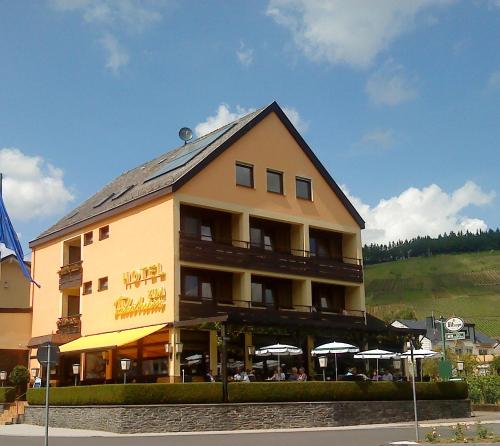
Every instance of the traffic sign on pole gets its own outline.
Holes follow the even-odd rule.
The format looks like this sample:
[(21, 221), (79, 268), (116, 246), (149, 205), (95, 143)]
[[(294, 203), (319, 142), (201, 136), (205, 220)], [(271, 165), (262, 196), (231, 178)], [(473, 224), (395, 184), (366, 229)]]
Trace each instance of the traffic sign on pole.
[(446, 340), (465, 340), (466, 336), (465, 337), (465, 332), (461, 331), (457, 332), (445, 333)]
[[(59, 359), (60, 351), (58, 346), (50, 343), (51, 342), (46, 342), (46, 343), (39, 345), (37, 349), (37, 358), (38, 362), (42, 365), (47, 365), (48, 362), (50, 365), (54, 365), (58, 363)], [(50, 347), (50, 357), (49, 354), (49, 345)]]

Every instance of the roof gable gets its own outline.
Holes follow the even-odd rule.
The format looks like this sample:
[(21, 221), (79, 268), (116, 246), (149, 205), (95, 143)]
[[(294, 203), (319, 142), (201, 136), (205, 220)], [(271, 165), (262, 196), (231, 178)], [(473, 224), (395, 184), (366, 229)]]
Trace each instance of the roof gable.
[(205, 167), (270, 114), (275, 113), (333, 191), (359, 226), (364, 229), (364, 222), (362, 218), (301, 136), (276, 102), (274, 102), (266, 107), (255, 111), (225, 126), (184, 145), (163, 154), (119, 176), (60, 220), (30, 243), (30, 247), (34, 247), (52, 239), (106, 217), (178, 190)]

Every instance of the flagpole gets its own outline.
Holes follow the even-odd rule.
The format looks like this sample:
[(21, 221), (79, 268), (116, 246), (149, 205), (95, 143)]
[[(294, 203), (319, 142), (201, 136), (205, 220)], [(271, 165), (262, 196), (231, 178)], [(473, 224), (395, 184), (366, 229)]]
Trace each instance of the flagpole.
[[(2, 247), (0, 242), (0, 282), (1, 284), (2, 272)], [(0, 198), (2, 198), (3, 175), (4, 174), (0, 172)]]

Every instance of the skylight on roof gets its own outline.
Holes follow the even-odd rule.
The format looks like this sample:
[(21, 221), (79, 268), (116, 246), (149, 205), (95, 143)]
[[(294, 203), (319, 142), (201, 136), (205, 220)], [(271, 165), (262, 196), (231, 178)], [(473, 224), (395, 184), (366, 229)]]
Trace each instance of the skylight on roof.
[(183, 148), (179, 149), (175, 156), (166, 162), (163, 160), (159, 162), (160, 167), (149, 176), (144, 182), (152, 180), (160, 176), (184, 166), (196, 156), (231, 129), (235, 124), (225, 127), (206, 136), (200, 138), (190, 143), (184, 145)]
[(93, 208), (95, 208), (99, 207), (105, 203), (112, 198), (115, 194), (113, 193), (111, 193), (103, 199), (93, 206)]
[(134, 185), (129, 185), (131, 186), (126, 186), (119, 191), (114, 195), (112, 199), (113, 201), (121, 197), (133, 188), (136, 186)]
[(65, 219), (67, 220), (71, 219), (76, 216), (79, 212), (80, 211), (76, 211), (72, 213)]

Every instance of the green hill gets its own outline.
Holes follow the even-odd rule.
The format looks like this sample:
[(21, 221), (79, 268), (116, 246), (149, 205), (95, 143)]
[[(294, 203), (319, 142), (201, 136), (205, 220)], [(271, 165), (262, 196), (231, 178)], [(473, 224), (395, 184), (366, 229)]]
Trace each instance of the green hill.
[(500, 250), (475, 253), (440, 255), (429, 257), (420, 257), (366, 266), (365, 272), (366, 301), (369, 312), (383, 318), (400, 310), (413, 309), (419, 319), (434, 313), (435, 317), (456, 315), (476, 324), (478, 330), (494, 338), (500, 338)]

